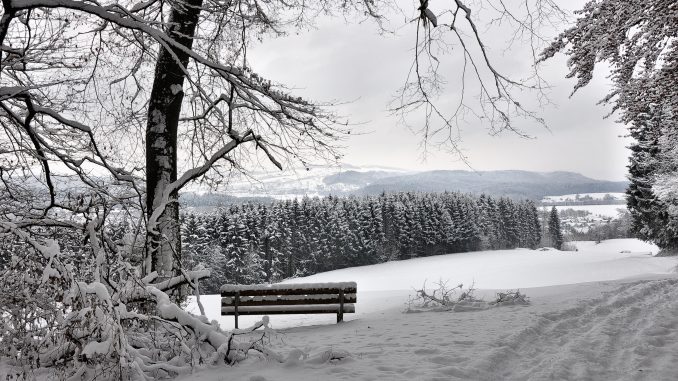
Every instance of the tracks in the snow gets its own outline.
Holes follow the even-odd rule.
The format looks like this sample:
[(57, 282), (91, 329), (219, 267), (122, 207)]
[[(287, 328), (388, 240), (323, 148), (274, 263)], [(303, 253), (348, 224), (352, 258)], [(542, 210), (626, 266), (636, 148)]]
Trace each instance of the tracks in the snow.
[(642, 281), (625, 284), (601, 297), (581, 302), (575, 307), (541, 315), (537, 322), (497, 341), (493, 351), (477, 363), (483, 379), (522, 380), (678, 380), (678, 279)]

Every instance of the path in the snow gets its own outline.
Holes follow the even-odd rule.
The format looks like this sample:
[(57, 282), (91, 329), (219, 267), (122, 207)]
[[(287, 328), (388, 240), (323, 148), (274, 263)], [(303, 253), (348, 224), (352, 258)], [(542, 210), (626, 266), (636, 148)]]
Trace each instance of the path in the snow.
[[(267, 363), (255, 360), (227, 370), (230, 379), (267, 381), (314, 380), (601, 380), (678, 380), (678, 279), (646, 281), (594, 283), (526, 290), (534, 296), (531, 306), (503, 307), (474, 312), (443, 312), (407, 313), (394, 309), (372, 313), (360, 319), (337, 325), (301, 327), (282, 330), (270, 343), (273, 349), (283, 353), (309, 353), (311, 358), (281, 364)], [(351, 353), (351, 358), (334, 362), (324, 361), (324, 353)], [(213, 380), (208, 376), (197, 372), (191, 379)]]
[(498, 341), (492, 354), (478, 363), (478, 367), (485, 370), (483, 379), (540, 380), (674, 380), (678, 379), (678, 279), (642, 281), (625, 284), (601, 297), (582, 302), (576, 307), (541, 315), (536, 323)]

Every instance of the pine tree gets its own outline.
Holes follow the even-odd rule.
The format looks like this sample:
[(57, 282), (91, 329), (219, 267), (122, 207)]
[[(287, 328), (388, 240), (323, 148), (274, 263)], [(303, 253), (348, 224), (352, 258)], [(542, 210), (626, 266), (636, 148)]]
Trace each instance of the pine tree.
[(662, 112), (648, 105), (647, 112), (638, 114), (630, 130), (632, 136), (637, 141), (630, 146), (631, 152), (629, 168), (629, 179), (630, 183), (627, 190), (627, 204), (632, 220), (631, 230), (638, 237), (645, 240), (652, 241), (664, 249), (674, 250), (678, 248), (678, 238), (674, 231), (676, 223), (668, 213), (669, 208), (667, 202), (656, 196), (653, 187), (662, 166), (659, 159), (662, 155), (660, 145), (661, 125), (664, 117)]
[(551, 240), (554, 247), (560, 250), (564, 241), (560, 225), (560, 221), (556, 207), (554, 206), (551, 210), (549, 217), (548, 228), (549, 236)]
[(534, 204), (534, 203), (530, 202), (530, 210), (531, 208), (530, 215), (530, 248), (535, 249), (539, 246), (542, 236), (542, 230), (541, 225), (539, 219), (539, 214), (538, 210)]
[(498, 209), (501, 222), (501, 248), (514, 248), (518, 246), (518, 228), (517, 223), (518, 217), (515, 209), (515, 205), (507, 198), (501, 198), (498, 203)]
[(227, 268), (226, 247), (228, 242), (226, 238), (222, 233), (227, 227), (227, 215), (222, 211), (218, 216), (209, 216), (198, 218), (198, 238), (195, 242), (195, 249), (197, 263), (209, 269), (211, 274), (210, 277), (201, 284), (201, 290), (210, 293), (216, 293), (221, 285), (229, 282), (226, 272)]
[(405, 259), (409, 258), (411, 247), (411, 239), (412, 233), (406, 217), (408, 215), (402, 198), (393, 199), (393, 212), (392, 216), (394, 237), (397, 247), (398, 259)]
[(268, 208), (267, 205), (261, 205), (258, 212), (259, 218), (258, 224), (260, 232), (259, 237), (259, 250), (262, 261), (262, 269), (264, 273), (264, 277), (263, 281), (266, 283), (273, 283), (281, 279), (281, 273), (279, 253), (279, 245), (280, 233), (278, 223), (278, 216), (272, 208)]
[(284, 279), (292, 276), (292, 258), (294, 249), (292, 245), (292, 229), (294, 228), (291, 223), (290, 215), (287, 208), (289, 201), (274, 203), (273, 210), (273, 214), (275, 218), (276, 236), (277, 238), (274, 242), (275, 251), (278, 253), (278, 257), (281, 277)]
[(448, 253), (452, 252), (452, 244), (454, 237), (454, 229), (455, 227), (451, 216), (446, 208), (441, 207), (440, 214), (438, 230), (441, 232), (443, 247), (443, 253)]
[(385, 249), (386, 238), (384, 230), (384, 221), (379, 201), (373, 198), (367, 198), (367, 205), (370, 215), (370, 220), (368, 233), (370, 240), (370, 245), (373, 258), (370, 259), (370, 263), (381, 263), (387, 261), (388, 257), (387, 251)]
[(627, 125), (636, 143), (632, 144), (629, 171), (628, 205), (633, 221), (632, 230), (642, 238), (656, 243), (660, 248), (675, 251), (678, 247), (678, 216), (669, 214), (678, 203), (675, 190), (678, 173), (676, 154), (671, 152), (666, 159), (658, 162), (662, 150), (669, 151), (675, 150), (678, 142), (675, 135), (678, 98), (676, 87), (676, 64), (678, 60), (678, 45), (674, 42), (678, 31), (675, 1), (657, 0), (599, 0), (587, 2), (577, 13), (577, 20), (572, 26), (560, 34), (541, 54), (540, 61), (549, 59), (559, 52), (565, 52), (568, 56), (569, 77), (579, 79), (574, 87), (575, 91), (589, 84), (594, 77), (596, 67), (601, 62), (610, 73), (611, 85), (609, 92), (601, 101), (612, 105), (612, 111), (619, 115), (619, 121)]
[(242, 276), (243, 278), (242, 283), (247, 284), (260, 284), (264, 282), (267, 275), (264, 269), (265, 263), (254, 246), (250, 246), (245, 255), (245, 265), (243, 269)]
[(181, 237), (183, 260), (183, 267), (189, 269), (193, 269), (200, 261), (198, 254), (199, 228), (197, 220), (195, 215), (191, 213), (187, 217), (183, 215), (181, 217), (182, 224), (181, 229)]
[(463, 252), (464, 217), (460, 207), (458, 198), (456, 194), (452, 194), (446, 203), (452, 222), (451, 235), (448, 241), (450, 245), (450, 252)]
[(227, 230), (227, 245), (226, 249), (227, 261), (227, 266), (230, 277), (229, 281), (235, 284), (247, 284), (250, 278), (249, 273), (248, 263), (251, 251), (248, 239), (248, 234), (247, 227), (242, 220), (242, 215), (238, 215), (237, 218), (231, 218)]
[(421, 215), (418, 211), (417, 199), (415, 195), (411, 193), (407, 193), (405, 198), (406, 202), (405, 207), (406, 212), (405, 217), (407, 228), (410, 233), (406, 238), (408, 242), (408, 250), (404, 253), (407, 258), (415, 258), (419, 256), (421, 252), (421, 248), (423, 240), (423, 230), (420, 219)]
[(478, 223), (479, 217), (479, 212), (475, 203), (469, 196), (464, 196), (463, 203), (463, 212), (466, 217), (466, 226), (464, 239), (465, 243), (466, 251), (475, 251), (480, 250), (482, 239), (481, 231)]
[(481, 231), (481, 249), (494, 249), (498, 248), (498, 223), (495, 217), (497, 215), (495, 202), (491, 197), (482, 195), (479, 201), (480, 213), (479, 220)]

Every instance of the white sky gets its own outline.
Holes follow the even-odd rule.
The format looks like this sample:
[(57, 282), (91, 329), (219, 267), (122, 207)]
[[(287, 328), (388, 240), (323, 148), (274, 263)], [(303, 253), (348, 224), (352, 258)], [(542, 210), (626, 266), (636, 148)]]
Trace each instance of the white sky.
[[(352, 134), (346, 145), (344, 162), (356, 165), (374, 165), (416, 170), (469, 168), (455, 156), (430, 149), (424, 161), (420, 137), (401, 125), (386, 111), (389, 102), (403, 82), (413, 58), (414, 27), (395, 23), (397, 35), (380, 36), (374, 23), (350, 24), (341, 19), (321, 19), (315, 29), (290, 36), (268, 40), (250, 50), (249, 59), (254, 68), (268, 78), (298, 89), (297, 93), (317, 101), (352, 101), (336, 108), (337, 112), (348, 117), (352, 123), (361, 123), (356, 129), (362, 134)], [(564, 170), (578, 172), (597, 179), (625, 180), (630, 138), (619, 137), (626, 134), (625, 126), (615, 123), (616, 116), (603, 120), (610, 107), (596, 104), (609, 90), (605, 71), (599, 71), (591, 85), (569, 98), (575, 80), (564, 79), (567, 71), (565, 58), (561, 55), (541, 66), (542, 74), (552, 87), (548, 93), (553, 104), (543, 108), (538, 107), (535, 94), (524, 94), (520, 104), (533, 106), (546, 121), (549, 131), (530, 120), (517, 120), (517, 125), (535, 139), (526, 139), (507, 133), (491, 137), (477, 121), (469, 117), (461, 128), (462, 147), (474, 170), (517, 169), (540, 171)], [(485, 40), (500, 70), (517, 78), (527, 75), (531, 59), (526, 46), (515, 44), (507, 51), (507, 30), (489, 30), (484, 32)], [(454, 86), (462, 56), (457, 48), (449, 54), (442, 73), (449, 82), (444, 94), (452, 99), (458, 95), (458, 86)]]

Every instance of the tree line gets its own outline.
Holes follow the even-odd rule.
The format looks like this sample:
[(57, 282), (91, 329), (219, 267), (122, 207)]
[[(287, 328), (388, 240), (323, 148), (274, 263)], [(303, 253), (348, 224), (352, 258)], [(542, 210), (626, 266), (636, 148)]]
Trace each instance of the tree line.
[(182, 215), (182, 238), (185, 267), (192, 268), (200, 265), (212, 269), (212, 276), (201, 283), (201, 292), (216, 292), (221, 284), (228, 283), (244, 284), (274, 282), (288, 277), (303, 276), (337, 269), (434, 255), (490, 249), (509, 249), (519, 247), (537, 248), (541, 239), (541, 227), (534, 202), (452, 193), (395, 193), (376, 196), (311, 198), (278, 201), (271, 203), (248, 203), (226, 207), (215, 213), (201, 214), (190, 213)]

